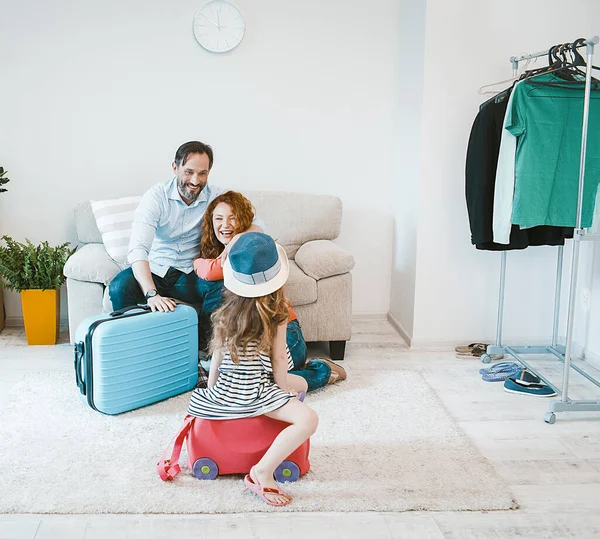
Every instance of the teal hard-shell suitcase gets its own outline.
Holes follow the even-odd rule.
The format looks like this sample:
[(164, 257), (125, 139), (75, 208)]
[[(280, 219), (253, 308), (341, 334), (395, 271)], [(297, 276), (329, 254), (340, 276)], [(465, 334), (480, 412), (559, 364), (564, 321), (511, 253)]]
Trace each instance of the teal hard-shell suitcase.
[(142, 407), (171, 397), (193, 389), (198, 381), (198, 319), (196, 311), (188, 305), (178, 305), (173, 312), (151, 312), (147, 306), (133, 306), (111, 313), (90, 317), (81, 322), (75, 333), (74, 346), (74, 363), (76, 382), (84, 399), (91, 408), (105, 414), (114, 415)]

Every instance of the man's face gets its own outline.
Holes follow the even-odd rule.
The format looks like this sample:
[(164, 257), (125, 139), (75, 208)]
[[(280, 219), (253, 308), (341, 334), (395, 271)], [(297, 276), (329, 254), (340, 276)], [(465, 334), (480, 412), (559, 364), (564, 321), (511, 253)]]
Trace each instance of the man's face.
[(209, 172), (209, 158), (207, 154), (202, 154), (194, 153), (189, 156), (187, 162), (179, 166), (173, 163), (173, 170), (177, 177), (177, 184), (179, 193), (183, 200), (188, 204), (193, 203), (207, 184)]

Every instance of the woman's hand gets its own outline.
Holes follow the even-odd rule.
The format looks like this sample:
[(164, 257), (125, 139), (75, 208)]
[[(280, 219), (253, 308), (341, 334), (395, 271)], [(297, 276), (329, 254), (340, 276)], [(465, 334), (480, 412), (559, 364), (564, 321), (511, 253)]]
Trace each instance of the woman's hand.
[(230, 249), (243, 233), (239, 233), (234, 236), (231, 239), (228, 244), (224, 246), (224, 250), (222, 252), (217, 258), (220, 262), (222, 267), (227, 257)]
[(245, 231), (237, 234), (233, 236), (229, 242), (225, 247), (223, 252), (216, 258), (220, 260), (222, 265), (225, 261), (231, 248), (239, 238), (242, 235), (248, 232), (258, 232), (263, 233), (262, 228), (254, 224), (253, 224)]

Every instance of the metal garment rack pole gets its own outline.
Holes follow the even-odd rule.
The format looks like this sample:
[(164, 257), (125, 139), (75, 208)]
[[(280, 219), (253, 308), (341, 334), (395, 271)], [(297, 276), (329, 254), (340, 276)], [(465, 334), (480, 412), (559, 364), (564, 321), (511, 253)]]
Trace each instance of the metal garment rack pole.
[[(546, 413), (544, 420), (552, 425), (556, 419), (555, 412), (568, 411), (600, 411), (600, 401), (574, 401), (568, 398), (569, 375), (571, 367), (599, 388), (600, 382), (572, 363), (571, 357), (573, 340), (575, 302), (579, 262), (580, 246), (582, 239), (598, 239), (585, 237), (585, 231), (582, 227), (582, 211), (585, 176), (585, 163), (591, 90), (591, 76), (593, 60), (594, 46), (600, 39), (596, 36), (581, 43), (580, 47), (586, 46), (586, 72), (579, 175), (576, 227), (574, 231), (568, 307), (566, 343), (564, 347), (558, 344), (558, 332), (562, 278), (563, 254), (563, 246), (558, 247), (557, 269), (552, 342), (551, 346), (502, 346), (502, 328), (503, 322), (506, 273), (506, 251), (502, 251), (500, 279), (496, 345), (490, 345), (482, 359), (486, 363), (490, 361), (490, 354), (509, 354), (539, 377), (561, 397), (559, 402), (555, 401), (550, 404), (550, 411)], [(528, 354), (551, 354), (564, 363), (563, 372), (562, 390), (559, 389), (527, 363), (521, 356)], [(513, 76), (517, 75), (519, 62), (547, 55), (548, 50), (510, 58), (513, 70)]]

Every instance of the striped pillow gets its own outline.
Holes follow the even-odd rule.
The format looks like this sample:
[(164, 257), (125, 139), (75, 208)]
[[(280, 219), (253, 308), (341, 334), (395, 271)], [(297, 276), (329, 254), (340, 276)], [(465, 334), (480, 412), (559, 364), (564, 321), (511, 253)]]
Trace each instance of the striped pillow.
[(135, 196), (101, 201), (90, 201), (91, 207), (106, 250), (109, 256), (123, 269), (128, 266), (127, 258), (134, 212), (141, 200), (141, 196)]

